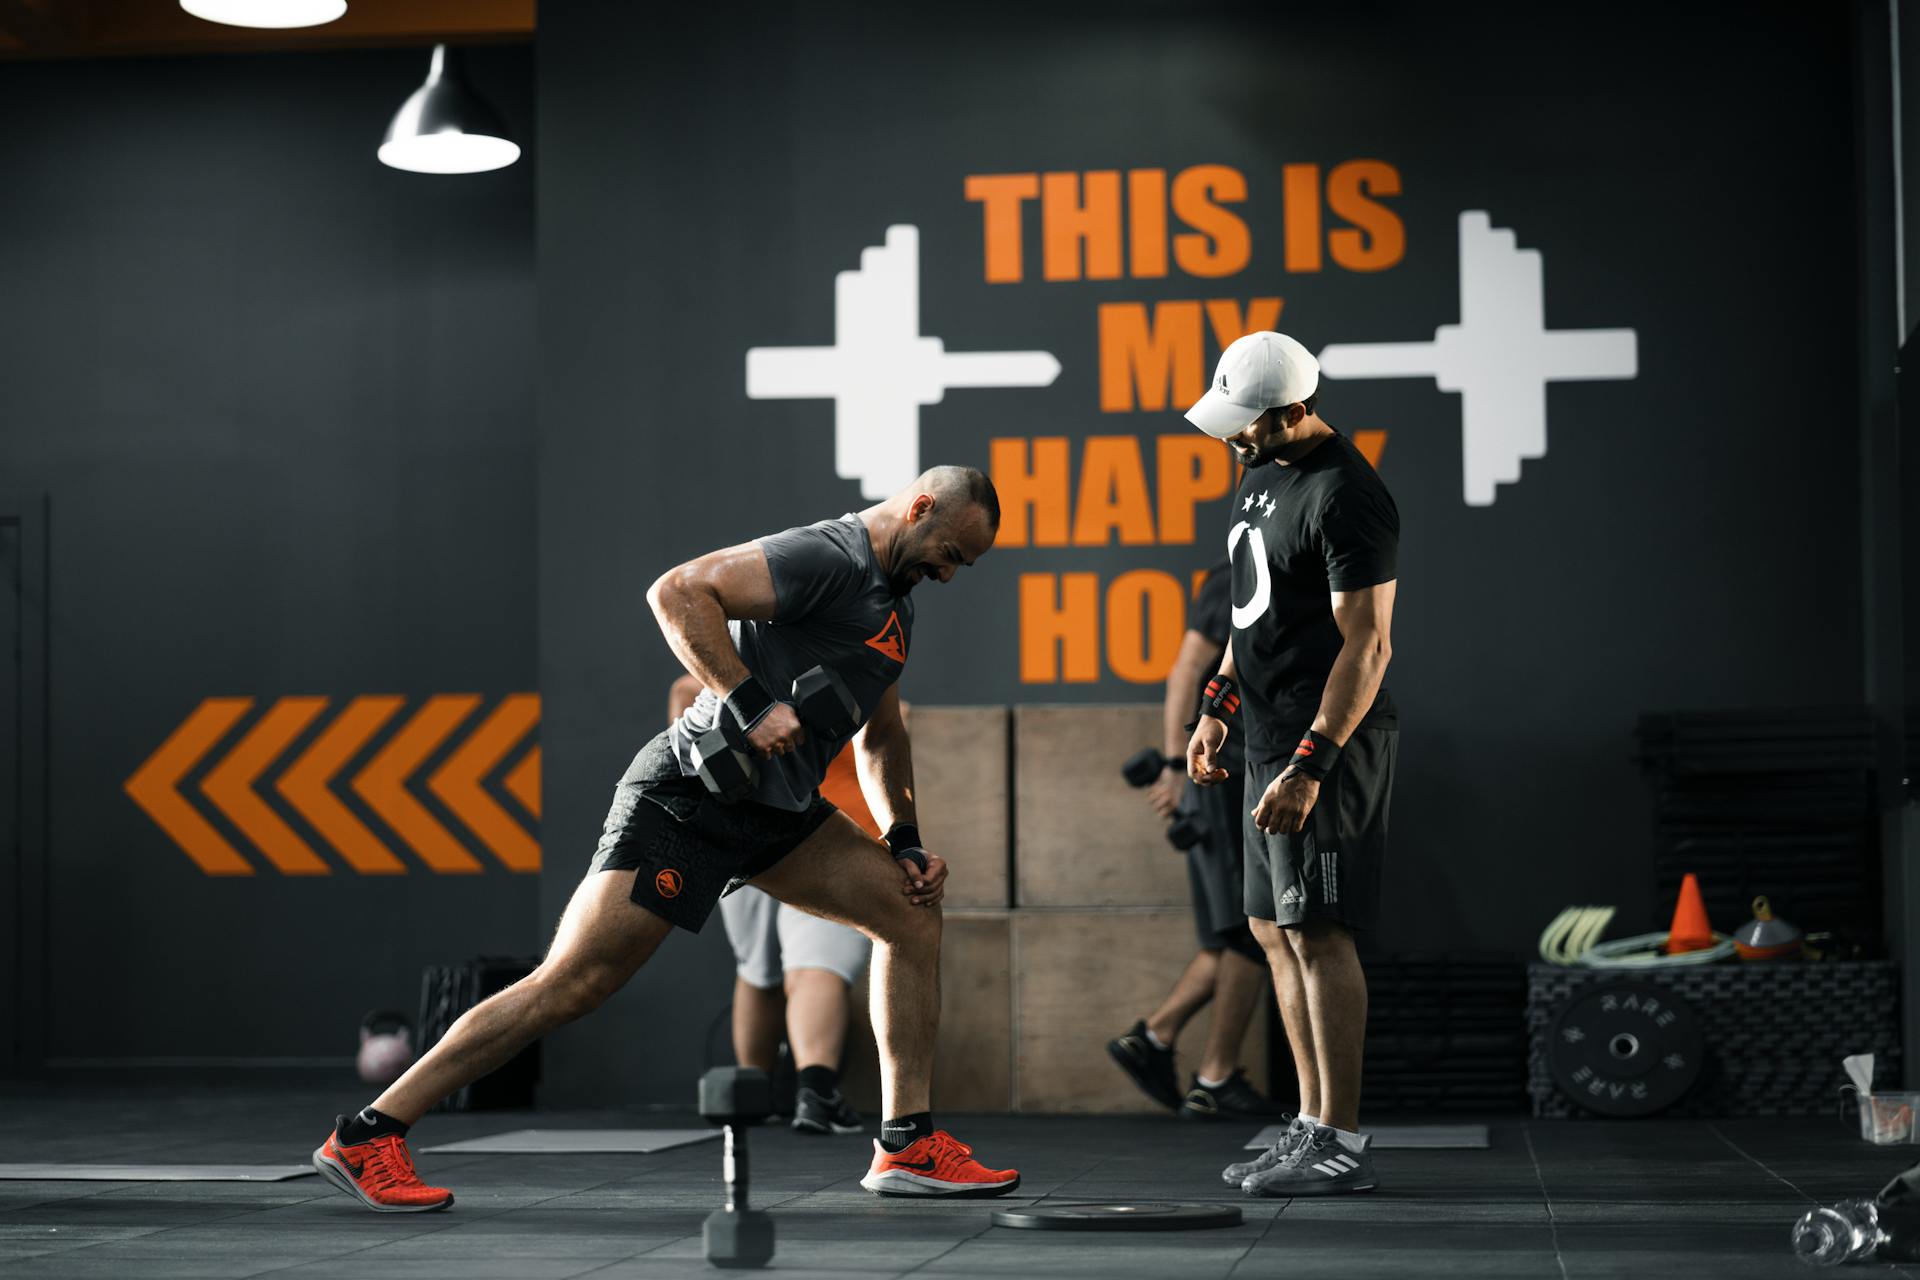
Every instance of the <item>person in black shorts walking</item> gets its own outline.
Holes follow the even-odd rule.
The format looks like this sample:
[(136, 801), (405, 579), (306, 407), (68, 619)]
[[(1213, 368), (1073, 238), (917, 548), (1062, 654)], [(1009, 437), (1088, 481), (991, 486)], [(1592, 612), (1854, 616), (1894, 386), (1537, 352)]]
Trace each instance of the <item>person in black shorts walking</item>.
[[(546, 957), (531, 975), (471, 1009), (390, 1088), (356, 1116), (341, 1116), (313, 1161), (325, 1180), (378, 1211), (431, 1211), (453, 1203), (450, 1191), (425, 1185), (414, 1170), (404, 1135), (437, 1101), (506, 1061), (527, 1043), (594, 1010), (629, 981), (676, 926), (697, 933), (724, 892), (749, 883), (782, 902), (858, 929), (873, 939), (872, 1022), (879, 1041), (885, 1118), (863, 1186), (882, 1195), (999, 1196), (1018, 1186), (1018, 1171), (984, 1168), (965, 1145), (931, 1124), (930, 1080), (939, 1009), (940, 908), (948, 867), (923, 847), (915, 822), (911, 757), (896, 686), (913, 641), (911, 590), (926, 578), (944, 583), (993, 547), (999, 520), (998, 498), (988, 477), (970, 468), (936, 466), (882, 504), (701, 556), (660, 576), (647, 595), (668, 645), (702, 688), (691, 707), (639, 752), (620, 781), (592, 866), (568, 905)], [(782, 700), (796, 678), (820, 665), (839, 675), (859, 710), (844, 733), (805, 727), (795, 707)], [(702, 780), (694, 741), (715, 728), (755, 757), (755, 776), (743, 799), (725, 800)], [(885, 843), (868, 835), (818, 793), (827, 764), (851, 740), (864, 796), (886, 832)]]
[(1389, 492), (1358, 448), (1317, 416), (1319, 365), (1300, 343), (1276, 332), (1256, 332), (1233, 342), (1223, 354), (1210, 389), (1185, 415), (1196, 427), (1228, 443), (1245, 469), (1231, 509), (1232, 642), (1208, 690), (1188, 750), (1189, 774), (1198, 785), (1217, 785), (1229, 776), (1220, 761), (1231, 720), (1238, 718), (1245, 740), (1245, 895), (1250, 924), (1268, 959), (1300, 1082), (1302, 1113), (1272, 1149), (1253, 1162), (1228, 1166), (1222, 1176), (1252, 1194), (1293, 1196), (1373, 1189), (1376, 1183), (1369, 1141), (1357, 1132), (1367, 994), (1353, 933), (1375, 925), (1398, 737), (1397, 716), (1384, 684), (1396, 587), (1399, 517)]
[[(1107, 1044), (1108, 1054), (1145, 1094), (1185, 1118), (1230, 1120), (1265, 1119), (1281, 1113), (1248, 1080), (1237, 1059), (1254, 1013), (1264, 1006), (1267, 963), (1251, 932), (1244, 906), (1241, 808), (1230, 784), (1199, 789), (1186, 775), (1185, 748), (1199, 694), (1218, 666), (1230, 638), (1232, 594), (1230, 563), (1223, 560), (1209, 569), (1188, 613), (1187, 628), (1168, 675), (1163, 703), (1163, 734), (1168, 765), (1147, 789), (1147, 802), (1160, 817), (1170, 819), (1181, 813), (1200, 828), (1200, 839), (1185, 852), (1199, 948), (1159, 1007)], [(1210, 1004), (1213, 1021), (1190, 1088), (1181, 1091), (1174, 1063), (1176, 1041), (1188, 1021)], [(1220, 760), (1237, 782), (1243, 767), (1238, 740), (1229, 739)]]

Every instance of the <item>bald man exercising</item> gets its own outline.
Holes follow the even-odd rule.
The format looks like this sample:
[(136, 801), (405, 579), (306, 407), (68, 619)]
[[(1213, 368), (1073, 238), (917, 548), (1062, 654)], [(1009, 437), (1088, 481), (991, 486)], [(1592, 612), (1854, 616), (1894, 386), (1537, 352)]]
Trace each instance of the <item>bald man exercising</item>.
[[(639, 752), (619, 784), (591, 870), (572, 897), (546, 958), (530, 976), (471, 1009), (387, 1091), (351, 1118), (343, 1115), (312, 1159), (323, 1178), (380, 1212), (436, 1210), (452, 1204), (452, 1192), (424, 1184), (413, 1168), (405, 1133), (439, 1100), (504, 1063), (527, 1043), (591, 1012), (628, 982), (676, 926), (697, 933), (724, 892), (746, 882), (801, 910), (857, 928), (874, 940), (871, 1018), (880, 1047), (884, 1122), (863, 1187), (886, 1196), (995, 1196), (1015, 1189), (1019, 1173), (982, 1167), (965, 1145), (931, 1124), (930, 1080), (939, 1009), (940, 907), (948, 871), (943, 859), (924, 850), (915, 823), (911, 757), (896, 690), (913, 634), (912, 588), (928, 578), (944, 583), (993, 547), (1000, 513), (991, 480), (974, 469), (943, 465), (875, 507), (707, 554), (666, 572), (647, 595), (669, 647), (703, 689), (691, 708)], [(781, 694), (816, 666), (834, 673), (858, 708), (851, 727), (837, 734), (807, 723)], [(865, 833), (818, 793), (827, 765), (850, 739), (867, 804), (887, 832), (884, 844)], [(719, 791), (707, 761), (736, 752), (753, 760), (750, 781)], [(714, 752), (716, 731), (729, 746)]]

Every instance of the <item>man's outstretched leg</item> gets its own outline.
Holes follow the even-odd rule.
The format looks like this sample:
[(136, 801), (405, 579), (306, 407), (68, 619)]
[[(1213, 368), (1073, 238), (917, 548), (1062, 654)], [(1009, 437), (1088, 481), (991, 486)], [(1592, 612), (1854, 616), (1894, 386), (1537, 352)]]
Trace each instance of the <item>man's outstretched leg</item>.
[(312, 1157), (316, 1169), (331, 1184), (381, 1212), (413, 1212), (445, 1208), (453, 1202), (452, 1192), (424, 1184), (415, 1172), (405, 1139), (408, 1129), (443, 1098), (507, 1062), (531, 1041), (592, 1011), (623, 986), (654, 952), (671, 927), (666, 921), (630, 900), (635, 872), (612, 870), (591, 873), (575, 891), (545, 959), (532, 974), (467, 1011), (430, 1050), (368, 1107), (351, 1117), (339, 1117), (334, 1131)]
[(1018, 1171), (988, 1169), (971, 1158), (971, 1148), (932, 1126), (930, 1092), (932, 1064), (940, 1007), (941, 914), (935, 890), (917, 890), (885, 847), (837, 812), (797, 849), (751, 883), (779, 899), (804, 911), (857, 928), (874, 941), (871, 1017), (879, 1047), (884, 1119), (872, 1166), (862, 1185), (883, 1195), (1003, 1195), (1018, 1186)]

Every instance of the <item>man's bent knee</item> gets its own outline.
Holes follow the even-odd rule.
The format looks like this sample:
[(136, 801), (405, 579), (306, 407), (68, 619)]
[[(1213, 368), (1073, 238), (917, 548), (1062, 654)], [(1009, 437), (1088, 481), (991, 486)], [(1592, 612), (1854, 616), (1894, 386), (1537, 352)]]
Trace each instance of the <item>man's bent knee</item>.
[(901, 900), (868, 925), (869, 935), (877, 944), (889, 947), (938, 951), (943, 928), (942, 908), (937, 904), (930, 907), (917, 907), (906, 902), (903, 895)]

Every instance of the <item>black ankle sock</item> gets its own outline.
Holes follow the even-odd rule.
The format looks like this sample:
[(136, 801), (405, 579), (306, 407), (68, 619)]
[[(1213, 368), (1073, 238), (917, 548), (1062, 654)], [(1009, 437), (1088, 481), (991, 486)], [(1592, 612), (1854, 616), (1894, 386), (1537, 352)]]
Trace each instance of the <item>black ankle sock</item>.
[(835, 1069), (824, 1066), (801, 1067), (797, 1073), (796, 1086), (811, 1090), (823, 1098), (830, 1098), (837, 1092), (839, 1075)]
[(894, 1119), (888, 1119), (882, 1124), (880, 1140), (883, 1149), (890, 1153), (897, 1153), (904, 1150), (918, 1140), (931, 1134), (933, 1130), (930, 1111), (925, 1111)]
[(397, 1134), (404, 1137), (411, 1127), (369, 1106), (346, 1120), (339, 1132), (339, 1140), (344, 1145), (353, 1145), (392, 1134)]

